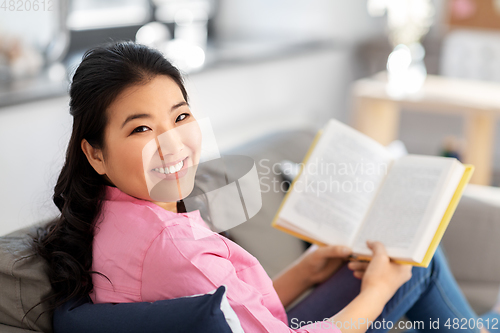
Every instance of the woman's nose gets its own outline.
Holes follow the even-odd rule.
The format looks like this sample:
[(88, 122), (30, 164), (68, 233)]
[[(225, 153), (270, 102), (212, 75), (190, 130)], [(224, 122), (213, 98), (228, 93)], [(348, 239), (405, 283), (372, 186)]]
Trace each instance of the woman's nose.
[(158, 138), (157, 145), (159, 145), (159, 149), (164, 156), (171, 155), (177, 155), (184, 147), (184, 145), (181, 134), (177, 128), (166, 130), (166, 131), (159, 135)]

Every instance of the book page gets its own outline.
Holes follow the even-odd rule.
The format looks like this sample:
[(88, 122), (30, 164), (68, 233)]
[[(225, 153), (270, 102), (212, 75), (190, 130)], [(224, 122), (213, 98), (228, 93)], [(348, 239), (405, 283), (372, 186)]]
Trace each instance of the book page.
[(428, 227), (432, 225), (435, 231), (465, 169), (455, 170), (457, 164), (463, 167), (457, 160), (449, 158), (426, 156), (408, 155), (395, 162), (381, 187), (380, 191), (371, 208), (356, 239), (353, 250), (358, 253), (372, 254), (366, 246), (366, 240), (377, 240), (383, 242), (390, 257), (396, 257), (415, 258), (415, 251), (424, 233), (428, 231), (427, 238), (432, 239), (432, 232)]
[(350, 244), (373, 200), (378, 189), (392, 162), (392, 157), (386, 149), (372, 139), (337, 121), (331, 120), (326, 126), (322, 135), (304, 167), (280, 213), (280, 218), (314, 235), (319, 240), (328, 244)]

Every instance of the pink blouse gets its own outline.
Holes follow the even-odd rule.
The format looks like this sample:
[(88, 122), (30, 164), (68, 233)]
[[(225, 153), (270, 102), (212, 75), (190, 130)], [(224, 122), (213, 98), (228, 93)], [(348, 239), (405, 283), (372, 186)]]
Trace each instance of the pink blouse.
[(93, 246), (93, 262), (92, 269), (105, 275), (110, 281), (97, 274), (93, 275), (94, 290), (90, 296), (95, 303), (148, 302), (210, 292), (223, 284), (227, 287), (227, 296), (229, 303), (237, 315), (245, 332), (335, 332), (340, 333), (339, 329), (329, 322), (312, 324), (293, 330), (287, 326), (287, 315), (268, 275), (255, 257), (230, 240), (210, 230), (197, 211), (186, 213), (172, 213), (148, 201), (129, 196), (117, 188), (107, 186), (101, 221), (97, 225)]

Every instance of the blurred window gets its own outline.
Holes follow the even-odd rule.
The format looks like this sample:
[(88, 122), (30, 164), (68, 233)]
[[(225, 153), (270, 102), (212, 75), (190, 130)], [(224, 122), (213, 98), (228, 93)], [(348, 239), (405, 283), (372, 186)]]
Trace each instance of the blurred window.
[(151, 16), (151, 7), (149, 0), (70, 0), (69, 14), (67, 22), (69, 30), (78, 30), (95, 29), (139, 25), (148, 22)]

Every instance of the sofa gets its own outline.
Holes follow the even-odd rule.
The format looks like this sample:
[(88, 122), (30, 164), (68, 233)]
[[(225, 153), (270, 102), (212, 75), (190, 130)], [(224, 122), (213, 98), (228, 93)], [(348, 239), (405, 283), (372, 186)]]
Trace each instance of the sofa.
[[(277, 167), (282, 160), (301, 162), (316, 133), (312, 128), (274, 133), (222, 153), (250, 156), (254, 159), (259, 175), (262, 194), (262, 209), (248, 221), (229, 230), (229, 236), (258, 259), (272, 278), (303, 253), (308, 245), (304, 242), (269, 226), (284, 196), (287, 187)], [(466, 190), (446, 233), (442, 242), (452, 270), (459, 284), (474, 310), (480, 314), (488, 310), (495, 304), (500, 284), (500, 241), (500, 189), (489, 187), (469, 185)], [(36, 300), (50, 292), (42, 263), (31, 253), (21, 254), (24, 261), (24, 269), (32, 271), (28, 274), (32, 279), (24, 282), (27, 289), (23, 295), (11, 296), (18, 299), (18, 304), (5, 304), (6, 301), (0, 301), (0, 331), (14, 333), (36, 331), (51, 331), (51, 318), (49, 314), (43, 315), (35, 325), (33, 321), (42, 309), (33, 312), (28, 319), (29, 325), (23, 329), (14, 327), (18, 319), (26, 312), (28, 304), (36, 304)], [(8, 243), (5, 237), (0, 237), (0, 257), (12, 252), (4, 245)], [(26, 242), (26, 229), (9, 236), (19, 238), (20, 242)], [(6, 276), (0, 276), (0, 281)], [(2, 293), (6, 292), (2, 286)]]

